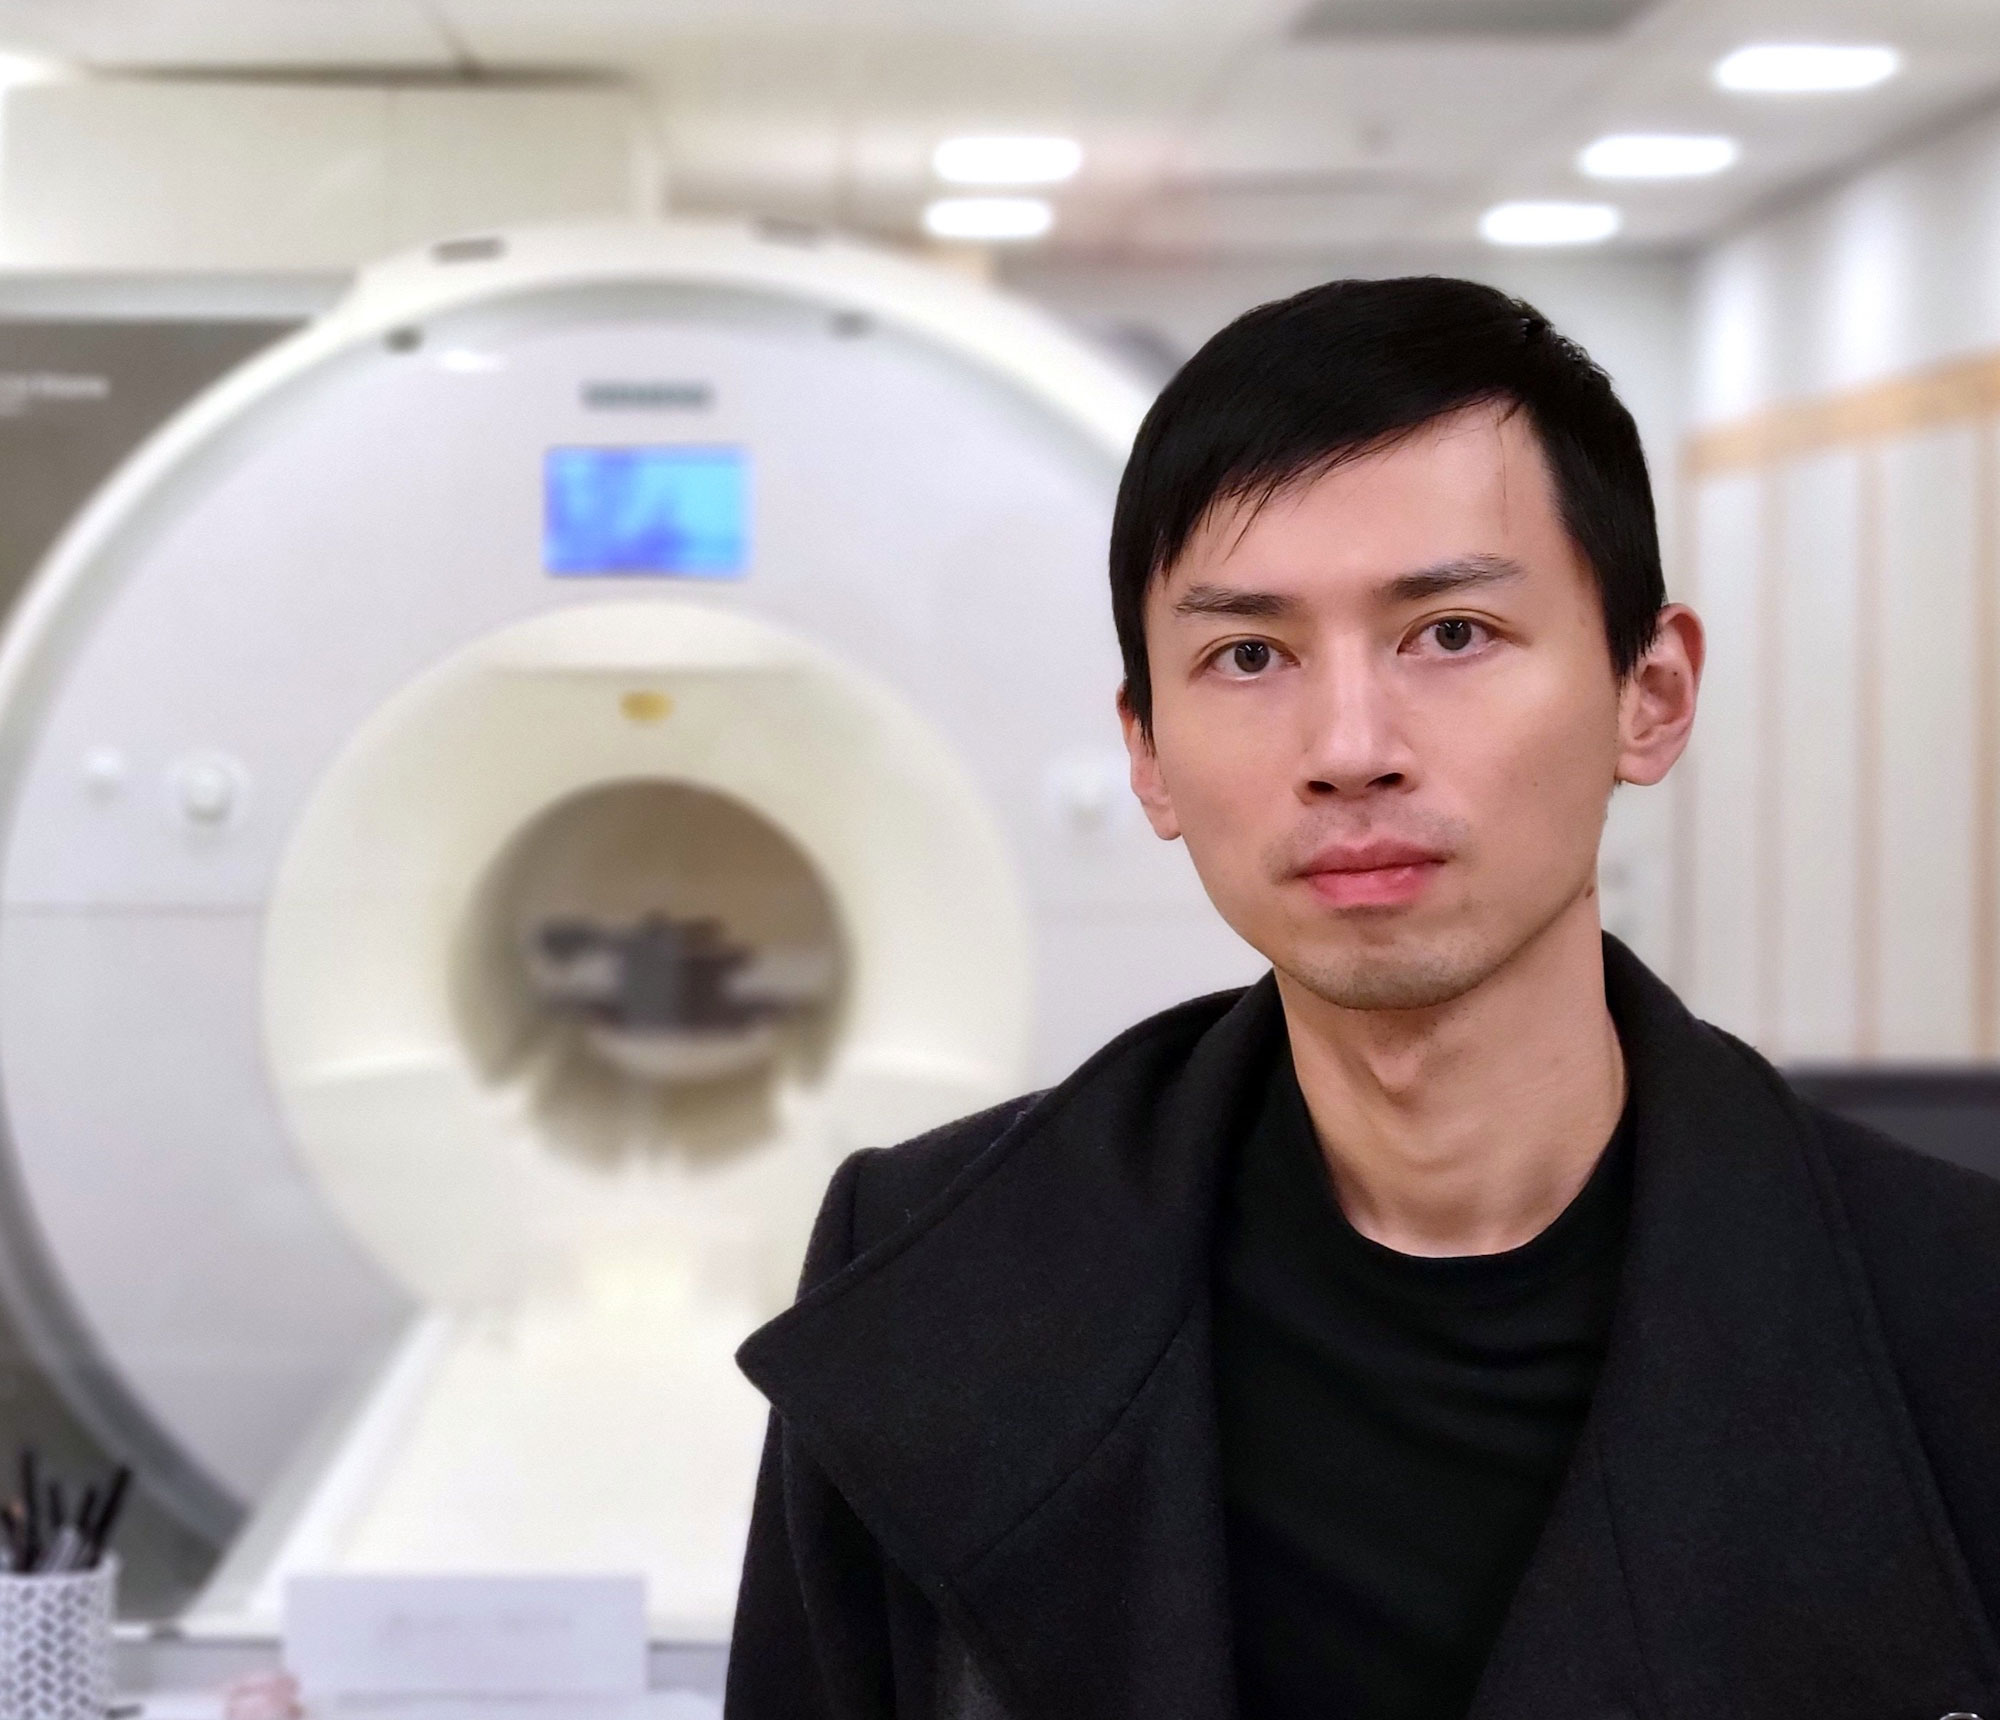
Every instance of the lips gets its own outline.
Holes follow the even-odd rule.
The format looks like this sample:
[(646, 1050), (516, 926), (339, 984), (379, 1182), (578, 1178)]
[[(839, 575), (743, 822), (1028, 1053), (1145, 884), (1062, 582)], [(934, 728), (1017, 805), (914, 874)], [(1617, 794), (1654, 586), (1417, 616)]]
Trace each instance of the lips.
[(1391, 839), (1378, 839), (1365, 842), (1333, 845), (1320, 851), (1300, 869), (1300, 875), (1319, 900), (1331, 907), (1390, 907), (1408, 905), (1420, 896), (1444, 863), (1444, 856), (1420, 845)]

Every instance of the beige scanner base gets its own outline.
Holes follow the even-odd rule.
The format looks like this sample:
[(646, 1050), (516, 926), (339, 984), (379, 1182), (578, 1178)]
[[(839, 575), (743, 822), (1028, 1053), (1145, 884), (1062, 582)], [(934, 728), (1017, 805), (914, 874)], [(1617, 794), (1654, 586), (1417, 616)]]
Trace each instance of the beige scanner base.
[(463, 1570), (644, 1574), (651, 1632), (663, 1640), (722, 1641), (728, 1636), (765, 1406), (727, 1359), (754, 1322), (752, 1310), (702, 1301), (665, 1269), (600, 1285), (577, 1297), (475, 1316), (430, 1313), (413, 1326), (346, 1419), (317, 1450), (319, 1473), (276, 1490), (183, 1628), (198, 1635), (275, 1635), (282, 1619), (284, 1579), (293, 1571), (326, 1569), (414, 1574)]
[[(356, 1239), (424, 1311), (265, 1501), (188, 1621), (193, 1631), (274, 1630), (287, 1576), (300, 1571), (644, 1572), (655, 1631), (689, 1641), (727, 1638), (760, 1445), (764, 1406), (732, 1363), (740, 1340), (789, 1301), (819, 1195), (840, 1159), (990, 1103), (1019, 1086), (1027, 1007), (1026, 941), (1007, 863), (976, 795), (921, 721), (880, 688), (773, 626), (685, 602), (644, 601), (561, 610), (480, 641), (404, 690), (363, 727), (298, 824), (266, 922), (265, 1029), (272, 1070), (304, 1163)], [(619, 922), (652, 910), (706, 915), (767, 952), (837, 946), (838, 987), (754, 1081), (662, 1086), (607, 1061), (517, 993), (521, 926), (580, 911)]]

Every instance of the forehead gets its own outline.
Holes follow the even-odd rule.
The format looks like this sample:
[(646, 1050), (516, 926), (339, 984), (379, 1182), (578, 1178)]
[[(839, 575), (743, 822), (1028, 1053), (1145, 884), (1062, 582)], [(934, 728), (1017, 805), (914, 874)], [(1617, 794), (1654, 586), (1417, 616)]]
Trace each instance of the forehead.
[(1286, 487), (1267, 499), (1225, 502), (1205, 517), (1159, 586), (1177, 586), (1194, 579), (1321, 580), (1343, 576), (1372, 581), (1475, 556), (1502, 556), (1530, 569), (1581, 570), (1581, 561), (1562, 522), (1557, 494), (1538, 438), (1524, 413), (1488, 404), (1428, 423), (1393, 444)]

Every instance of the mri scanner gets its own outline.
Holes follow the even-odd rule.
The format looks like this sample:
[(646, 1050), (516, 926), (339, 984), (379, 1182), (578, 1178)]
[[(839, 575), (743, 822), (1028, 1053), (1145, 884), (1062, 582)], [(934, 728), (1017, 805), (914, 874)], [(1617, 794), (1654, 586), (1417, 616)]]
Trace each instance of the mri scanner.
[(643, 1570), (657, 1631), (699, 1641), (727, 1635), (763, 1414), (730, 1358), (745, 1332), (787, 1302), (817, 1198), (838, 1160), (1053, 1078), (1141, 1013), (1252, 969), (1210, 913), (1180, 852), (1155, 843), (1128, 806), (1109, 697), (1118, 671), (1100, 570), (1117, 472), (1147, 396), (1112, 362), (1030, 310), (948, 274), (809, 236), (680, 226), (528, 231), (450, 243), (369, 270), (339, 307), (198, 399), (119, 472), (50, 555), (0, 650), (0, 1092), (6, 1112), (3, 1288), (12, 1317), (98, 1438), (139, 1464), (156, 1499), (229, 1550), (188, 1621), (213, 1632), (271, 1629), (287, 1574), (303, 1570)]

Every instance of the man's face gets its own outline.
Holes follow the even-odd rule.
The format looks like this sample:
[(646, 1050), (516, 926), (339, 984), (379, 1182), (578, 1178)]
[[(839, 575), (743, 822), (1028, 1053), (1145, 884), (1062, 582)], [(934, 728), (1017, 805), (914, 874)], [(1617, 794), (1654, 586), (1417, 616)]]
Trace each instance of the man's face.
[(1589, 912), (1603, 818), (1628, 742), (1593, 576), (1562, 525), (1551, 476), (1526, 415), (1481, 406), (1435, 422), (1385, 451), (1353, 460), (1256, 508), (1221, 507), (1146, 597), (1145, 627), (1154, 695), (1150, 744), (1126, 712), (1134, 785), (1158, 834), (1182, 837), (1210, 895), (1227, 921), (1282, 972), (1330, 1003), (1358, 1009), (1426, 1008), (1462, 996), (1568, 912)]

